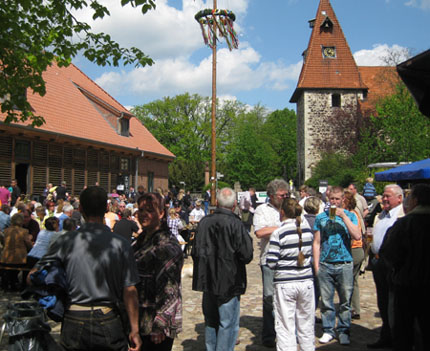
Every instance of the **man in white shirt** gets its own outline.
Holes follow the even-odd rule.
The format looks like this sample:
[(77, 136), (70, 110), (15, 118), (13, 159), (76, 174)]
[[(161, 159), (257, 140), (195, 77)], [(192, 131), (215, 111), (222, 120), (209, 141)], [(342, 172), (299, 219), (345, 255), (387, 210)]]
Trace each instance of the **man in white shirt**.
[(192, 224), (196, 224), (205, 216), (205, 212), (201, 207), (201, 201), (199, 200), (197, 200), (195, 204), (195, 208), (191, 211), (189, 216), (189, 220)]
[(260, 264), (262, 272), (263, 284), (263, 320), (262, 341), (264, 346), (271, 347), (276, 347), (275, 341), (276, 335), (274, 327), (273, 302), (273, 272), (266, 263), (266, 257), (268, 252), (270, 237), (273, 231), (279, 228), (281, 223), (280, 218), (280, 209), (284, 199), (289, 197), (289, 186), (287, 182), (282, 179), (275, 179), (268, 184), (267, 191), (269, 202), (258, 206), (255, 212), (253, 222), (255, 234), (260, 240), (260, 246), (261, 250), (260, 259)]
[(382, 325), (379, 340), (372, 344), (366, 346), (371, 349), (377, 349), (391, 347), (392, 343), (392, 339), (391, 332), (388, 320), (389, 289), (387, 279), (388, 273), (385, 264), (379, 258), (379, 251), (387, 231), (396, 221), (399, 218), (404, 216), (402, 203), (403, 199), (403, 191), (401, 187), (395, 184), (385, 186), (382, 201), (383, 211), (375, 218), (375, 222), (373, 228), (373, 241), (371, 247), (374, 257), (372, 260), (373, 273), (377, 294), (377, 301), (382, 321)]

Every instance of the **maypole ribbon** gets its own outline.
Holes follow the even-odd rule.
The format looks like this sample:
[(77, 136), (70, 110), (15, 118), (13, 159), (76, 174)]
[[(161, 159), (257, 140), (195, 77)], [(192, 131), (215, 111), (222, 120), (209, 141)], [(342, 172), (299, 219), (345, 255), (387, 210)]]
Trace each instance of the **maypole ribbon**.
[(228, 47), (230, 51), (234, 48), (237, 49), (239, 42), (233, 24), (236, 18), (232, 11), (220, 9), (206, 9), (200, 11), (195, 15), (195, 19), (199, 22), (205, 44), (212, 48), (215, 46), (218, 40), (217, 31), (219, 32), (219, 36), (225, 38)]

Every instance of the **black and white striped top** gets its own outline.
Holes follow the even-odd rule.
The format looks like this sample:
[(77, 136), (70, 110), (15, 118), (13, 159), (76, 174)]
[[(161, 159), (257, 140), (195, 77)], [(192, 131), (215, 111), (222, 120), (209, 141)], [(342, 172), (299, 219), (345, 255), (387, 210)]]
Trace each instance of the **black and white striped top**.
[(292, 281), (301, 281), (313, 278), (311, 262), (312, 254), (312, 247), (313, 235), (307, 221), (303, 220), (300, 226), (302, 231), (302, 246), (301, 251), (304, 255), (304, 259), (303, 266), (299, 266), (297, 261), (299, 252), (299, 236), (297, 232), (296, 223), (296, 219), (288, 219), (282, 222), (281, 227), (271, 234), (269, 248), (267, 255), (267, 265), (274, 270), (274, 283), (280, 283)]

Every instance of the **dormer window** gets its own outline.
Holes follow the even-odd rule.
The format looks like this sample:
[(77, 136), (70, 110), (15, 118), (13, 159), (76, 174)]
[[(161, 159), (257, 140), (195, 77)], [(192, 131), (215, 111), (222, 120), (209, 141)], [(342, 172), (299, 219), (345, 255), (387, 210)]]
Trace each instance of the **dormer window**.
[(119, 120), (119, 133), (121, 136), (125, 136), (128, 137), (129, 135), (129, 119), (125, 117), (121, 117)]
[(331, 30), (333, 27), (333, 23), (329, 17), (327, 16), (326, 16), (320, 27), (323, 30)]

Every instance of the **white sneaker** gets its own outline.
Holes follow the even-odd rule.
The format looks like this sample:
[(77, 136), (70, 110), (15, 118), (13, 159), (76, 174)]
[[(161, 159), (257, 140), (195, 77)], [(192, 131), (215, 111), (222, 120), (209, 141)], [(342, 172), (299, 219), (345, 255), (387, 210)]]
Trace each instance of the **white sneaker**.
[(324, 333), (320, 339), (319, 337), (319, 341), (321, 344), (325, 344), (329, 342), (335, 338), (330, 334), (326, 333)]

